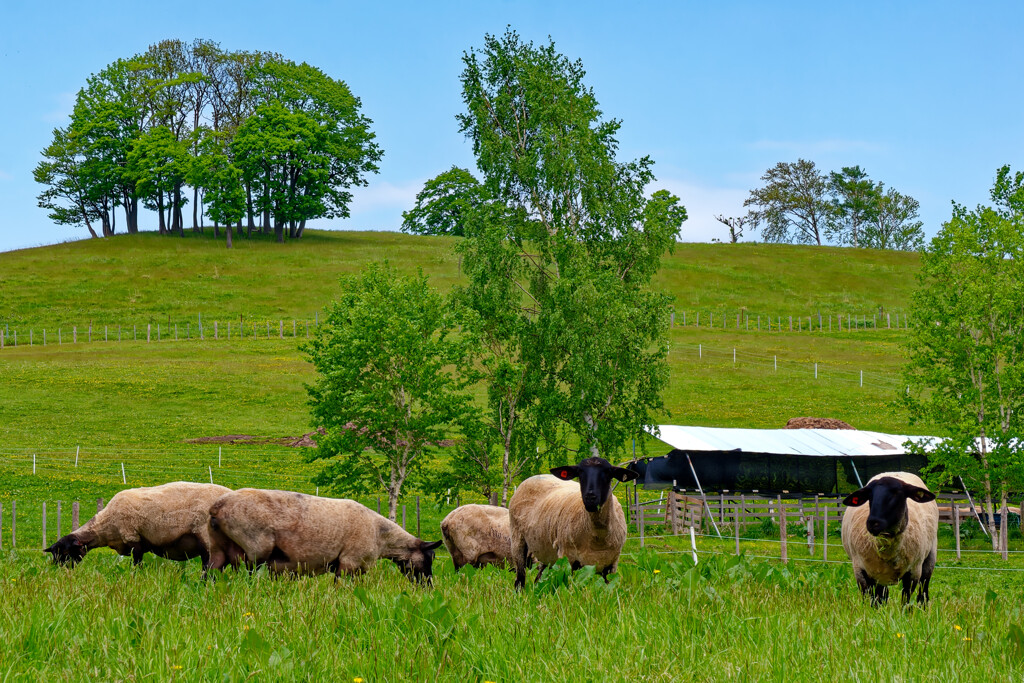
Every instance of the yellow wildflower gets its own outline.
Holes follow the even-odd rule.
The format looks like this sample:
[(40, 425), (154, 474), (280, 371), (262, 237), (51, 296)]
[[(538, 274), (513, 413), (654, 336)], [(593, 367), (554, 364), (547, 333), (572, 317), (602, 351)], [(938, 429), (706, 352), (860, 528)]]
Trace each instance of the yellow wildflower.
[(957, 625), (954, 625), (954, 629), (957, 631), (961, 631), (962, 630), (961, 626)]
[(356, 677), (353, 679), (353, 683), (364, 683), (364, 679), (360, 677)]
[(172, 665), (171, 668), (173, 670), (182, 670), (182, 666), (180, 665)]
[(963, 640), (968, 642), (972, 641), (972, 638), (968, 637), (964, 637)]
[(902, 638), (905, 636), (901, 633), (897, 633), (896, 636), (898, 638)]
[(660, 570), (656, 569), (652, 571), (654, 572), (652, 573), (656, 574), (660, 573)]

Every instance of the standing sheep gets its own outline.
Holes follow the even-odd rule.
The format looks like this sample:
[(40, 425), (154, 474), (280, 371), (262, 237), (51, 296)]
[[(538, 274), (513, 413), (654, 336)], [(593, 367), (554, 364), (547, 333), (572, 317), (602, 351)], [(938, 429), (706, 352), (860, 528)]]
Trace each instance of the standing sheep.
[(222, 496), (209, 507), (211, 528), (225, 535), (242, 550), (246, 564), (251, 567), (266, 564), (273, 573), (319, 574), (333, 571), (334, 575), (363, 573), (380, 558), (391, 559), (412, 580), (430, 583), (434, 551), (443, 541), (428, 543), (413, 536), (394, 523), (353, 500), (325, 498), (298, 493), (272, 490), (241, 489)]
[(509, 523), (509, 512), (506, 508), (489, 505), (470, 504), (456, 508), (440, 522), (444, 543), (450, 554), (456, 571), (466, 564), (479, 568), (488, 564), (501, 565), (511, 564), (511, 549)]
[(936, 562), (937, 546), (938, 510), (934, 495), (917, 475), (903, 472), (887, 472), (873, 477), (865, 487), (848, 495), (842, 502), (851, 508), (843, 516), (841, 529), (843, 546), (853, 563), (855, 576), (862, 593), (872, 592), (872, 605), (884, 604), (888, 597), (888, 586), (902, 581), (903, 604), (908, 604), (915, 587), (920, 586), (917, 601), (923, 605), (929, 600), (929, 583)]
[(616, 467), (599, 457), (583, 459), (578, 465), (551, 468), (552, 475), (538, 475), (525, 480), (518, 488), (510, 501), (509, 508), (512, 558), (516, 568), (516, 589), (525, 585), (525, 572), (530, 554), (540, 563), (539, 579), (545, 568), (565, 556), (574, 570), (592, 564), (606, 580), (615, 570), (627, 532), (624, 514), (618, 501), (611, 493), (611, 479), (628, 482), (638, 475), (627, 469)]
[(231, 490), (221, 485), (176, 482), (157, 486), (123, 490), (117, 493), (103, 510), (77, 530), (59, 539), (43, 552), (50, 552), (55, 563), (75, 565), (93, 548), (110, 547), (122, 556), (131, 556), (135, 564), (139, 564), (147, 551), (168, 559), (182, 561), (197, 557), (202, 558), (204, 574), (211, 564), (223, 564), (225, 557), (224, 538), (209, 531), (209, 509), (212, 502)]

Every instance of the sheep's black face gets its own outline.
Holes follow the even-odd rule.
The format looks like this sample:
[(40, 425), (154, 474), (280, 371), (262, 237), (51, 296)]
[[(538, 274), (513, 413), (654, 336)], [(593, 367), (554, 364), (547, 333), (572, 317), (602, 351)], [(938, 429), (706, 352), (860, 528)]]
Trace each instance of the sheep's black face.
[(628, 469), (617, 467), (612, 465), (602, 458), (594, 457), (582, 460), (577, 466), (566, 466), (553, 468), (549, 471), (555, 476), (563, 480), (579, 479), (582, 500), (585, 508), (588, 512), (598, 512), (608, 498), (611, 488), (611, 482), (613, 478), (623, 482), (631, 481), (637, 477), (637, 473)]
[(883, 536), (892, 537), (898, 535), (907, 526), (907, 499), (920, 503), (930, 502), (935, 499), (935, 495), (926, 489), (902, 481), (893, 477), (882, 477), (846, 497), (843, 502), (846, 506), (856, 507), (869, 502), (869, 514), (866, 524), (867, 531), (874, 536)]
[(55, 564), (74, 566), (83, 559), (88, 550), (87, 546), (77, 538), (71, 535), (68, 535), (58, 540), (43, 551), (50, 553)]
[(408, 559), (394, 560), (407, 577), (414, 582), (422, 582), (430, 585), (432, 581), (432, 564), (434, 557), (434, 552), (443, 542), (439, 541), (429, 543), (420, 541), (420, 546), (411, 551)]

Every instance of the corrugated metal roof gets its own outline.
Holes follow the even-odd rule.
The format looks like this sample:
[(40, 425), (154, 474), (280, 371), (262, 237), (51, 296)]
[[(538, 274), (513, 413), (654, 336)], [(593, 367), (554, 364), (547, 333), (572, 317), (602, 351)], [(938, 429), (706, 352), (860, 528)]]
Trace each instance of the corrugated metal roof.
[(796, 429), (751, 429), (696, 427), (672, 425), (657, 425), (660, 434), (656, 435), (654, 426), (646, 430), (660, 440), (678, 450), (715, 452), (739, 450), (744, 452), (785, 455), (822, 456), (892, 456), (906, 453), (903, 443), (908, 441), (919, 442), (937, 441), (939, 437), (898, 435), (856, 430)]

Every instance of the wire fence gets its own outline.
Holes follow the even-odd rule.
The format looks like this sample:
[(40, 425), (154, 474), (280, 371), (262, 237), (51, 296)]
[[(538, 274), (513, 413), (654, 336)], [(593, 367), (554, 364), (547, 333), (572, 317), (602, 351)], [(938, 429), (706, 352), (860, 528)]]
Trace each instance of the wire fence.
[(121, 324), (49, 326), (13, 328), (8, 323), (0, 327), (0, 349), (30, 346), (46, 346), (91, 343), (136, 342), (231, 341), (308, 338), (319, 324), (318, 312), (313, 319), (248, 319), (203, 321), (202, 316), (198, 316), (195, 322), (191, 320), (174, 322), (168, 321)]
[(677, 309), (670, 314), (670, 327), (680, 327), (767, 332), (799, 332), (839, 333), (848, 332), (910, 329), (912, 323), (908, 314), (901, 311), (888, 311), (880, 310), (870, 314), (832, 313), (827, 315), (820, 312), (804, 315), (773, 315), (766, 313), (756, 313), (744, 308), (737, 311), (716, 310), (712, 309), (694, 310)]

